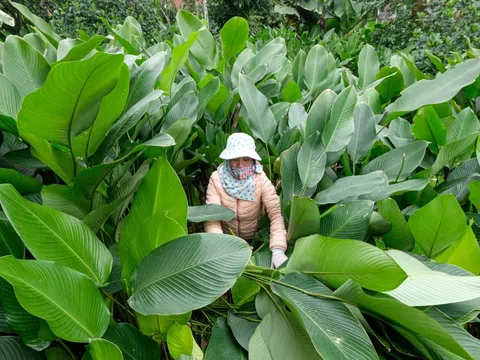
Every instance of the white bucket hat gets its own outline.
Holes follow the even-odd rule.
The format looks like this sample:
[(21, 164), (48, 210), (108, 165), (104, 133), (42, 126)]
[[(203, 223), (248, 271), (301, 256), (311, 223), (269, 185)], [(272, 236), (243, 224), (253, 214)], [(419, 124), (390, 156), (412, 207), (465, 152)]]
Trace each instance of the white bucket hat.
[(225, 160), (229, 160), (244, 157), (249, 157), (256, 160), (261, 161), (261, 158), (258, 154), (255, 149), (255, 144), (254, 139), (250, 136), (244, 133), (234, 133), (228, 138), (227, 143), (226, 149), (220, 154), (220, 158)]

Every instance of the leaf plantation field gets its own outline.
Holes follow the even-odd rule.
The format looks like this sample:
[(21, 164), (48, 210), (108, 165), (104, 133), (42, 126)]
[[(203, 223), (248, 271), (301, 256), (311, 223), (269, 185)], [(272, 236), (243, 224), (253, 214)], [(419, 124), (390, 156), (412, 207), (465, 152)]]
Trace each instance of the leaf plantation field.
[[(0, 46), (0, 360), (40, 359), (135, 360), (163, 359), (252, 360), (480, 359), (480, 342), (473, 334), (480, 310), (480, 146), (478, 141), (480, 100), (480, 59), (472, 55), (451, 67), (432, 57), (439, 73), (433, 75), (420, 72), (411, 56), (399, 52), (382, 68), (375, 48), (366, 44), (361, 51), (355, 74), (319, 43), (290, 57), (284, 38), (276, 38), (261, 46), (251, 41), (248, 22), (240, 17), (231, 18), (215, 36), (200, 18), (183, 10), (178, 12), (173, 35), (149, 47), (138, 21), (128, 16), (120, 26), (102, 20), (111, 35), (88, 35), (80, 30), (77, 38), (61, 38), (50, 25), (20, 4), (12, 3), (32, 31), (22, 36), (9, 35)], [(252, 249), (245, 241), (230, 234), (203, 233), (204, 220), (231, 220), (236, 213), (219, 205), (204, 205), (207, 180), (221, 163), (219, 156), (230, 133), (241, 132), (253, 135), (265, 172), (277, 189), (288, 234), (288, 263), (278, 269), (271, 269), (268, 216), (260, 220)]]

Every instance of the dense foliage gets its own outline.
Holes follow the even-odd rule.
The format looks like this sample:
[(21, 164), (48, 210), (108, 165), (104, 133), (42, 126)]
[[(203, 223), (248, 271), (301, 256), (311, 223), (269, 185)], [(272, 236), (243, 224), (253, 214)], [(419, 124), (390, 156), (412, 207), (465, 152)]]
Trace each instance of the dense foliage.
[[(174, 22), (175, 11), (173, 2), (161, 0), (99, 0), (95, 1), (83, 0), (68, 0), (64, 1), (50, 0), (23, 0), (19, 3), (24, 5), (37, 15), (49, 22), (55, 31), (65, 37), (76, 37), (79, 29), (84, 30), (90, 37), (96, 34), (107, 35), (107, 31), (100, 18), (105, 18), (115, 25), (123, 22), (127, 16), (132, 16), (140, 23), (145, 35), (147, 42), (154, 43), (162, 39), (163, 33), (168, 30), (168, 22)], [(0, 1), (0, 8), (7, 12), (12, 12), (12, 7)], [(20, 31), (25, 33), (29, 30), (20, 28), (9, 30), (15, 34)]]
[[(439, 72), (434, 76), (423, 73), (406, 53), (394, 54), (383, 68), (375, 48), (365, 44), (354, 58), (343, 59), (330, 52), (331, 40), (322, 36), (325, 47), (319, 44), (291, 52), (282, 37), (250, 43), (248, 21), (238, 17), (230, 19), (221, 30), (218, 41), (194, 14), (180, 10), (176, 18), (179, 31), (170, 39), (148, 46), (139, 22), (129, 16), (117, 29), (103, 21), (111, 36), (81, 34), (81, 38), (61, 38), (47, 23), (23, 6), (12, 3), (36, 31), (22, 36), (10, 36), (1, 44), (0, 105), (1, 146), (0, 151), (0, 357), (13, 360), (29, 358), (66, 359), (283, 359), (479, 359), (480, 342), (467, 331), (480, 313), (480, 250), (477, 238), (480, 234), (480, 151), (479, 140), (480, 58), (476, 49), (453, 66), (431, 57)], [(277, 186), (288, 231), (290, 259), (283, 269), (270, 269), (268, 218), (263, 220), (252, 251), (245, 241), (229, 234), (202, 234), (201, 221), (233, 219), (234, 212), (217, 205), (202, 206), (208, 177), (220, 163), (218, 156), (230, 134), (241, 130), (254, 136), (267, 175)]]
[(209, 2), (209, 18), (215, 30), (219, 30), (230, 18), (237, 16), (243, 17), (248, 20), (251, 30), (257, 31), (269, 25), (273, 25), (278, 16), (274, 11), (274, 1), (270, 0), (241, 0), (237, 1), (221, 0), (213, 0)]
[(376, 18), (380, 9), (396, 17), (380, 23), (373, 27), (369, 25), (371, 30), (368, 35), (368, 42), (377, 47), (384, 46), (395, 51), (409, 48), (417, 60), (418, 65), (423, 69), (427, 69), (431, 66), (425, 53), (425, 49), (442, 58), (450, 58), (452, 53), (461, 53), (469, 48), (469, 41), (476, 47), (480, 47), (480, 24), (479, 20), (480, 2), (468, 0), (456, 0), (422, 1), (417, 0), (401, 1), (392, 1), (378, 0), (380, 1), (363, 2), (364, 8), (371, 10), (371, 14)]

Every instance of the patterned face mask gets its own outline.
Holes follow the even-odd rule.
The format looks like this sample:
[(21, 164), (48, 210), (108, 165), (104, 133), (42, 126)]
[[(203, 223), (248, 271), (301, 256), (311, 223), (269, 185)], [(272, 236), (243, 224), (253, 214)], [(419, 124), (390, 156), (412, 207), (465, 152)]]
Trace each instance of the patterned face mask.
[(242, 180), (254, 173), (255, 169), (254, 163), (250, 166), (237, 168), (232, 168), (230, 165), (228, 169), (234, 177), (240, 180)]
[(237, 199), (251, 201), (255, 201), (255, 184), (253, 174), (262, 172), (262, 165), (257, 162), (247, 167), (233, 169), (227, 160), (219, 169), (220, 178), (224, 189), (229, 195)]

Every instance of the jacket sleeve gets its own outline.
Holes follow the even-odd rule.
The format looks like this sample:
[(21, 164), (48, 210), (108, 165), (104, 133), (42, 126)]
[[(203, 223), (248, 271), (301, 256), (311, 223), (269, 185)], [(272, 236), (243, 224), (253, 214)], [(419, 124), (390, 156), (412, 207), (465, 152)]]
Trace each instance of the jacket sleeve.
[[(217, 173), (215, 171), (210, 178), (209, 183), (207, 189), (206, 204), (214, 204), (221, 205), (221, 199), (219, 194), (216, 188), (214, 177)], [(204, 225), (205, 232), (210, 233), (218, 233), (223, 234), (222, 226), (220, 221), (206, 221)]]
[(270, 249), (277, 248), (284, 250), (287, 250), (286, 231), (283, 217), (281, 213), (280, 200), (273, 185), (264, 173), (262, 173), (262, 202), (270, 219), (271, 226), (270, 231)]

